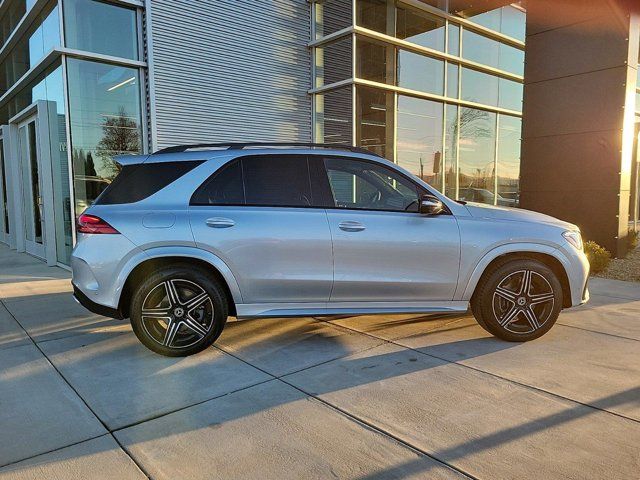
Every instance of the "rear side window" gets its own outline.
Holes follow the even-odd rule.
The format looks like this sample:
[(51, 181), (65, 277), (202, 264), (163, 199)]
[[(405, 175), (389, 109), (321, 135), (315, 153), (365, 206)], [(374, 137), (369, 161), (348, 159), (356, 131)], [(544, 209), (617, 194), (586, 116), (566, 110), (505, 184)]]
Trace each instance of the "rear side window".
[(94, 204), (124, 204), (138, 202), (156, 193), (204, 162), (200, 161), (181, 161), (175, 162), (147, 163), (125, 166), (114, 180), (96, 200)]
[(306, 156), (298, 155), (257, 155), (243, 157), (223, 167), (211, 176), (194, 194), (191, 201), (191, 205), (241, 205), (264, 206), (287, 206), (296, 207), (313, 206), (313, 200), (308, 160)]

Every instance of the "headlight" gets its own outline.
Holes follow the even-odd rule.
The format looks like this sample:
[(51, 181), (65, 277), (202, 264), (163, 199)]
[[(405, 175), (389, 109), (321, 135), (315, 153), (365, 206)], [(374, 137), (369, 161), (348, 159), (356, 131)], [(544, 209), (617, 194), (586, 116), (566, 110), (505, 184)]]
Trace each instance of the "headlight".
[(563, 237), (577, 249), (581, 251), (583, 250), (583, 243), (581, 235), (579, 231), (566, 231), (562, 233)]

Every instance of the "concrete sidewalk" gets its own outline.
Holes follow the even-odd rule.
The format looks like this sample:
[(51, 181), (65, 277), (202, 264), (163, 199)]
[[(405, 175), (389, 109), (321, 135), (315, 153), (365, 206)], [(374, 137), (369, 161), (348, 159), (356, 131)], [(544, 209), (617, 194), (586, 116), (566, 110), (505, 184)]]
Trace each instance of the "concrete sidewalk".
[(68, 271), (49, 267), (28, 256), (0, 247), (0, 479), (53, 478), (75, 479), (328, 478), (386, 479), (391, 478), (499, 478), (640, 479), (640, 285), (594, 278), (591, 284), (592, 300), (588, 305), (563, 312), (557, 325), (543, 338), (526, 344), (511, 344), (491, 338), (468, 316), (376, 316), (343, 318), (325, 321), (309, 318), (230, 322), (214, 348), (190, 358), (164, 358), (139, 345), (127, 322), (110, 320), (87, 312), (71, 299)]

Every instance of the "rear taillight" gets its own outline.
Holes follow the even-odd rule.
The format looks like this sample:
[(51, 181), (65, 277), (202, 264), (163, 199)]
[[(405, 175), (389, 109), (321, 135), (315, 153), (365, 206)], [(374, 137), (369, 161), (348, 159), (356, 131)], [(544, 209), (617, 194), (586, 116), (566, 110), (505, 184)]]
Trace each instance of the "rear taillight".
[(77, 233), (94, 234), (118, 234), (119, 232), (104, 220), (94, 215), (83, 214), (78, 218), (77, 225)]

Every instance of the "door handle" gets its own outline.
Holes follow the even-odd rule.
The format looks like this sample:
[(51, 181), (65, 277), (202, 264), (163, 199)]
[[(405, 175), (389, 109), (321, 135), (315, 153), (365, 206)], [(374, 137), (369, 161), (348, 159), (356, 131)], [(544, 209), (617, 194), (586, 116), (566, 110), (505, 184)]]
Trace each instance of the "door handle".
[(344, 231), (352, 232), (356, 232), (365, 230), (365, 226), (359, 222), (355, 221), (344, 221), (339, 223), (339, 228)]
[(233, 227), (236, 223), (232, 220), (227, 218), (217, 217), (212, 218), (208, 218), (205, 222), (208, 227), (215, 228), (226, 228)]

